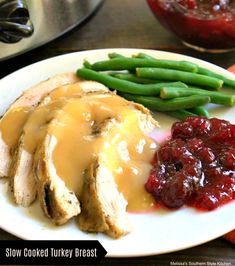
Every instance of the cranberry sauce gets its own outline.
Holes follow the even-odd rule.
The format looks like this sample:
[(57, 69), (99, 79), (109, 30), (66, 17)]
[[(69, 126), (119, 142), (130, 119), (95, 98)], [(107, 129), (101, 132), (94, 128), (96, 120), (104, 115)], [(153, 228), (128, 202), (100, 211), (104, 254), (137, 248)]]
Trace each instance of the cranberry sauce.
[(214, 118), (210, 119), (203, 117), (189, 117), (184, 121), (174, 123), (172, 127), (172, 135), (171, 139), (162, 145), (156, 153), (153, 162), (153, 166), (148, 180), (145, 186), (147, 191), (152, 194), (156, 201), (161, 203), (165, 206), (171, 208), (179, 208), (185, 204), (203, 210), (212, 210), (225, 203), (235, 198), (235, 125), (231, 124), (227, 121)]
[(178, 0), (174, 1), (168, 0), (147, 0), (153, 12), (161, 23), (175, 34), (182, 40), (189, 44), (208, 49), (228, 49), (235, 48), (235, 0)]

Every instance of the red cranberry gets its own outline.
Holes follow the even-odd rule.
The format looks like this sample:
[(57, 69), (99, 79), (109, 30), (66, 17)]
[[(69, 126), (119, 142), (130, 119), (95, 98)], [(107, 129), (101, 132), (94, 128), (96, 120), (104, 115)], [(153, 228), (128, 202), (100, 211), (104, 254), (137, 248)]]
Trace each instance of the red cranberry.
[(181, 123), (183, 122), (175, 122), (177, 123), (173, 124), (172, 129), (172, 137), (175, 138), (180, 137), (178, 138), (183, 137), (181, 138), (188, 137), (192, 137), (193, 131), (193, 129), (191, 125), (187, 122)]
[(209, 120), (205, 117), (195, 116), (190, 117), (186, 118), (186, 120), (184, 120), (191, 124), (192, 126), (194, 129), (194, 130), (200, 126), (201, 125), (206, 123), (204, 122), (208, 122)]
[(224, 152), (220, 155), (219, 160), (222, 166), (223, 166), (227, 169), (231, 170), (235, 169), (235, 151), (234, 151), (229, 150)]
[[(146, 181), (145, 187), (148, 192), (152, 194), (156, 197), (157, 197), (159, 192), (162, 188), (163, 184), (165, 183), (165, 179), (163, 177), (165, 173), (165, 169), (164, 165), (159, 165), (152, 169), (152, 170), (149, 177), (147, 183)], [(156, 172), (158, 172), (159, 173), (158, 177), (156, 176)]]
[(200, 163), (193, 163), (195, 164), (190, 164), (184, 165), (184, 172), (187, 177), (191, 177), (190, 176), (194, 178), (195, 181), (198, 180), (197, 176), (198, 178), (201, 174)]
[(215, 156), (212, 150), (210, 149), (212, 148), (207, 147), (203, 147), (200, 151), (199, 149), (198, 155), (200, 159), (203, 163), (208, 163), (208, 164), (212, 163), (215, 159)]
[(195, 204), (194, 202), (195, 207), (200, 208), (198, 209), (209, 210), (213, 210), (213, 209), (218, 207), (219, 206), (219, 202), (217, 197), (214, 194), (212, 190), (212, 192), (208, 191), (202, 191), (201, 193), (197, 193), (195, 200)]
[(189, 181), (185, 175), (181, 173), (177, 173), (173, 178), (173, 180), (167, 182), (163, 188), (161, 192), (161, 197), (162, 203), (166, 206), (170, 208), (178, 208), (184, 205), (191, 192), (191, 186)]
[(166, 206), (172, 208), (177, 208), (185, 204), (206, 210), (211, 210), (235, 198), (235, 125), (231, 125), (228, 121), (222, 120), (215, 118), (210, 119), (203, 117), (189, 117), (184, 121), (174, 123), (172, 127), (172, 138), (167, 142), (161, 146), (155, 156), (155, 162), (154, 167), (146, 184), (146, 189), (159, 201)]
[(212, 130), (211, 139), (213, 139), (215, 141), (225, 141), (233, 137), (233, 132), (229, 122), (224, 120), (221, 120), (216, 118), (212, 118), (211, 120)]
[(209, 134), (211, 129), (211, 125), (210, 121), (206, 120), (204, 120), (199, 126), (199, 127), (194, 130), (197, 130), (198, 131), (198, 135), (200, 136), (204, 136), (205, 134), (205, 136)]
[(146, 190), (150, 193), (154, 191), (155, 189), (159, 187), (160, 183), (158, 179), (157, 179), (154, 171), (156, 170), (154, 168), (151, 172), (147, 182), (145, 185)]
[(159, 149), (158, 154), (158, 155), (161, 159), (161, 161), (168, 162), (170, 162), (172, 159), (172, 150), (171, 146), (166, 145), (161, 148), (163, 149)]
[(203, 147), (204, 147), (203, 141), (200, 139), (196, 138), (192, 138), (192, 139), (187, 140), (187, 144), (189, 151), (193, 152), (193, 153), (198, 151)]
[(230, 128), (232, 137), (235, 138), (235, 125), (231, 125)]
[(206, 180), (209, 180), (211, 176), (213, 178), (214, 178), (218, 176), (221, 176), (222, 172), (222, 168), (218, 166), (212, 166), (214, 167), (209, 167), (204, 169), (205, 176), (207, 177)]

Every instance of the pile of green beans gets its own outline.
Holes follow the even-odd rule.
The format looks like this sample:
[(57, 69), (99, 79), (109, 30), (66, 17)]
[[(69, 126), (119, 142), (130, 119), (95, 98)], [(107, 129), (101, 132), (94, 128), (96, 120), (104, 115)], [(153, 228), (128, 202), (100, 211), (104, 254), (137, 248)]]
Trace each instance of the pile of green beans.
[(196, 116), (196, 115), (209, 117), (209, 113), (205, 105), (211, 103), (227, 106), (235, 106), (235, 95), (226, 94), (225, 92), (220, 91), (223, 85), (235, 88), (235, 80), (231, 80), (223, 76), (201, 67), (196, 64), (186, 61), (162, 60), (153, 58), (153, 57), (143, 53), (140, 53), (131, 57), (127, 57), (116, 53), (110, 53), (108, 60), (99, 61), (92, 64), (85, 60), (83, 68), (77, 70), (76, 74), (83, 79), (92, 80), (102, 83), (111, 89), (116, 90), (118, 94), (127, 99), (142, 104), (148, 108), (155, 111), (163, 112), (178, 119), (184, 119), (189, 116)]

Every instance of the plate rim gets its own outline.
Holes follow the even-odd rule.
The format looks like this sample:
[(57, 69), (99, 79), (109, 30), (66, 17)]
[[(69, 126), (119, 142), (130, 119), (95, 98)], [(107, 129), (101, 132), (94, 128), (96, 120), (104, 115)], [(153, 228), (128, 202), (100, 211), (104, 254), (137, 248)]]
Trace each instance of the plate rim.
[[(96, 53), (101, 54), (107, 54), (111, 52), (128, 53), (144, 52), (146, 53), (155, 54), (160, 53), (170, 57), (172, 56), (175, 57), (180, 56), (180, 58), (185, 58), (183, 59), (196, 62), (199, 64), (206, 65), (212, 67), (212, 69), (216, 71), (221, 72), (226, 75), (226, 76), (235, 80), (235, 75), (229, 72), (225, 69), (221, 67), (205, 61), (200, 59), (189, 56), (176, 53), (161, 51), (162, 50), (131, 48), (109, 48), (107, 49), (99, 49), (80, 51), (59, 55), (42, 60), (29, 65), (19, 69), (4, 77), (0, 81), (0, 87), (2, 82), (6, 82), (14, 76), (27, 71), (27, 69), (40, 67), (40, 66), (51, 62), (55, 60), (62, 60), (65, 58), (76, 56)], [(204, 241), (200, 241), (200, 243), (196, 243), (186, 247), (177, 248), (161, 252), (157, 252), (152, 251), (148, 252), (140, 253), (120, 254), (107, 254), (106, 257), (134, 257), (149, 256), (174, 252), (185, 249), (193, 247), (210, 241), (219, 237), (217, 234), (216, 236), (211, 238)], [(23, 238), (21, 233), (15, 233), (14, 230), (10, 230), (3, 227), (0, 221), (0, 227), (4, 230), (18, 237)], [(228, 231), (224, 232), (221, 229), (221, 236)]]

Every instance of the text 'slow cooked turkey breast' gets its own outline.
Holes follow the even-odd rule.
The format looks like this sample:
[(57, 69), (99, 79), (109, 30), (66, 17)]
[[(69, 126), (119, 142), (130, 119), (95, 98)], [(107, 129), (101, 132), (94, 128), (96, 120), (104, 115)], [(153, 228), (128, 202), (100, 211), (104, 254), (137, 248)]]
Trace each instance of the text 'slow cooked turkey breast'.
[(55, 76), (47, 80), (40, 83), (25, 91), (10, 107), (3, 116), (0, 121), (0, 157), (2, 158), (0, 161), (0, 177), (8, 177), (13, 153), (22, 132), (22, 128), (24, 124), (27, 119), (29, 114), (38, 104), (44, 96), (54, 89), (60, 86), (77, 82), (80, 80), (74, 73), (63, 73)]
[(36, 150), (37, 146), (42, 140), (45, 135), (46, 126), (57, 114), (60, 110), (67, 102), (70, 97), (79, 97), (83, 94), (96, 91), (105, 92), (109, 89), (99, 83), (91, 81), (80, 81), (76, 83), (59, 87), (55, 89), (45, 97), (41, 101), (37, 107), (30, 113), (21, 131), (22, 131), (18, 144), (15, 148), (11, 165), (10, 176), (10, 187), (13, 192), (15, 201), (18, 204), (25, 206), (30, 205), (36, 197), (36, 182), (33, 170), (33, 157)]
[[(78, 223), (81, 229), (88, 231), (104, 232), (113, 237), (118, 237), (130, 231), (130, 227), (126, 212), (126, 207), (128, 203), (128, 209), (133, 210), (139, 209), (143, 210), (149, 208), (153, 202), (151, 197), (144, 189), (144, 185), (151, 167), (150, 161), (156, 148), (156, 143), (146, 133), (156, 127), (156, 122), (151, 116), (148, 110), (139, 105), (128, 101), (112, 93), (89, 93), (77, 98), (70, 98), (67, 104), (63, 106), (56, 117), (47, 125), (46, 134), (41, 147), (37, 149), (34, 162), (34, 167), (38, 181), (38, 195), (44, 212), (57, 224), (65, 223), (74, 213), (71, 205), (71, 215), (61, 212), (61, 208), (68, 203), (77, 205), (71, 199), (72, 191), (81, 203), (81, 212), (78, 216)], [(113, 193), (109, 193), (107, 197), (103, 196), (109, 185)], [(89, 194), (93, 191), (88, 202), (84, 196)], [(96, 171), (91, 171), (97, 163), (99, 166)], [(86, 219), (92, 215), (96, 215), (96, 219)], [(95, 186), (90, 186), (94, 179)], [(116, 206), (109, 208), (115, 202)]]

